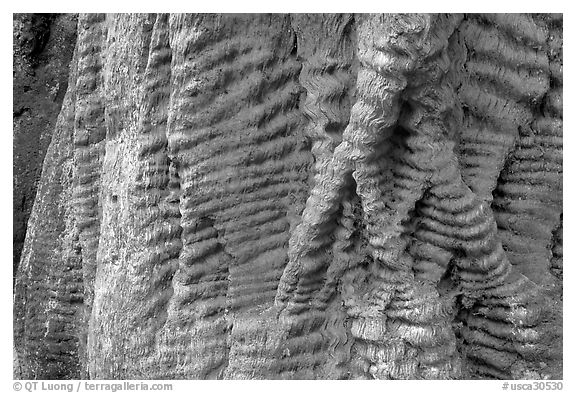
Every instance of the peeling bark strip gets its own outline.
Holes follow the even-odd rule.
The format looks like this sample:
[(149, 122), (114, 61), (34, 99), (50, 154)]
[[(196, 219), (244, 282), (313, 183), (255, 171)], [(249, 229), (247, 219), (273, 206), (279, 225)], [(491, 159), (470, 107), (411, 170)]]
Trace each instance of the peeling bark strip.
[(554, 297), (562, 287), (562, 16), (549, 15), (214, 15), (123, 14), (80, 16), (68, 91), (45, 164), (16, 281), (15, 296), (15, 342), (20, 378), (170, 379), (228, 378), (363, 379), (546, 378), (561, 378), (561, 354), (551, 340), (561, 340), (561, 304)]

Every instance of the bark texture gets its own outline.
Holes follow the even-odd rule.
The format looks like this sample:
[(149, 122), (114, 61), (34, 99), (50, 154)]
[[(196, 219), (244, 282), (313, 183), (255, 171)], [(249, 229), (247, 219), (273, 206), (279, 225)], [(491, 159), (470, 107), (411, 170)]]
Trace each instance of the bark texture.
[(166, 379), (231, 378), (349, 379), (562, 378), (562, 15), (249, 15), (87, 14), (78, 17), (78, 38), (70, 70), (69, 85), (46, 158), (15, 287), (15, 342), (21, 378)]
[(69, 64), (73, 55), (76, 38), (77, 17), (73, 14), (13, 14), (13, 190), (13, 271), (16, 273), (23, 246), (29, 218), (35, 197), (45, 155), (48, 148), (67, 87)]

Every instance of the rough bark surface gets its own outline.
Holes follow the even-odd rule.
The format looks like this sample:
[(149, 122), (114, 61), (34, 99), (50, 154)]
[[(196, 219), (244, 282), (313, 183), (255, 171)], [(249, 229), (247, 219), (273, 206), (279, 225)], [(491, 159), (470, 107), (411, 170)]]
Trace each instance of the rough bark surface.
[(166, 379), (321, 379), (562, 378), (562, 15), (245, 15), (91, 14), (78, 16), (78, 38), (70, 68), (68, 88), (44, 165), (15, 286), (15, 339), (19, 378)]
[(74, 50), (76, 39), (77, 16), (73, 14), (58, 15), (54, 14), (14, 14), (13, 21), (13, 171), (13, 265), (15, 274), (20, 259), (27, 228), (27, 224), (32, 208), (41, 174), (43, 160), (51, 140), (52, 135), (67, 87), (68, 77), (68, 69)]

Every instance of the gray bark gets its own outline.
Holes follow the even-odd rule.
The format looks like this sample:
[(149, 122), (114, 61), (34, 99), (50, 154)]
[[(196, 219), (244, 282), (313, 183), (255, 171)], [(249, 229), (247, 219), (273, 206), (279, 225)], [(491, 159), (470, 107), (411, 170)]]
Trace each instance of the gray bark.
[(22, 378), (167, 379), (243, 378), (348, 379), (561, 378), (562, 202), (562, 16), (547, 15), (241, 15), (79, 15), (77, 41), (67, 93), (46, 158), (16, 281), (15, 308), (16, 349)]

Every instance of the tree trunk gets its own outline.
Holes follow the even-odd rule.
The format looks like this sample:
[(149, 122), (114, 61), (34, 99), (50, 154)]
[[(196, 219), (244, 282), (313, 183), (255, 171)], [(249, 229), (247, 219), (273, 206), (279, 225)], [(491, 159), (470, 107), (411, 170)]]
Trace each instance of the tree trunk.
[(549, 15), (311, 15), (246, 15), (91, 14), (78, 16), (78, 34), (67, 91), (44, 164), (17, 276), (15, 291), (15, 342), (20, 378), (165, 379), (347, 379), (562, 378), (562, 16)]

